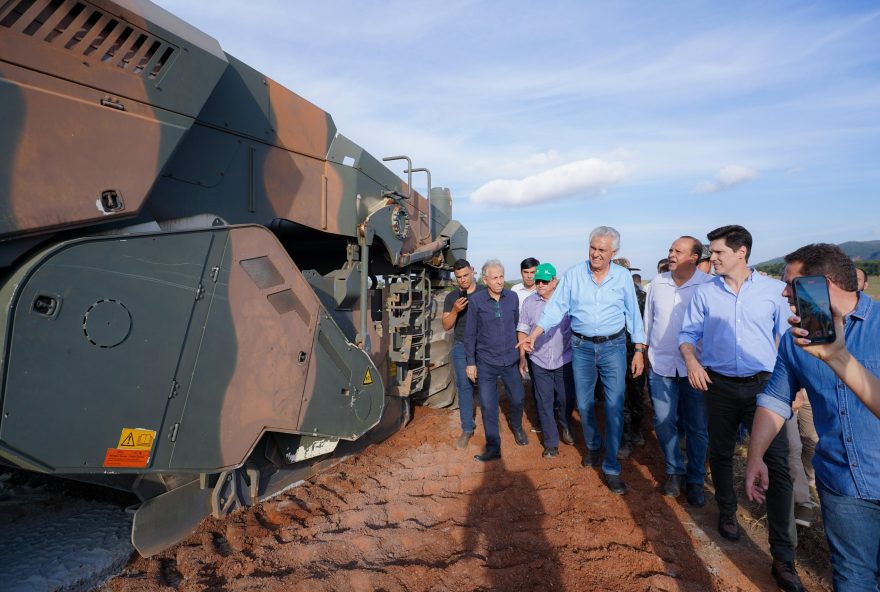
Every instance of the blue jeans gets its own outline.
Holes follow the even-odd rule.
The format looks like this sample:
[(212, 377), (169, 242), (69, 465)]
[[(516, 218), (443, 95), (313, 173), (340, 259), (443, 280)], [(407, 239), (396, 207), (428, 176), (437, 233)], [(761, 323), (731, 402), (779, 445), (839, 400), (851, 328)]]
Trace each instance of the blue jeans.
[(836, 495), (817, 482), (826, 537), (829, 544), (833, 574), (833, 585), (836, 592), (877, 592), (880, 573), (880, 500), (865, 500), (853, 497)]
[[(703, 486), (705, 476), (705, 463), (708, 446), (707, 415), (703, 393), (691, 387), (686, 376), (664, 377), (651, 370), (649, 374), (649, 386), (655, 414), (654, 420), (655, 432), (664, 456), (667, 475), (686, 475), (686, 482)], [(680, 419), (686, 438), (687, 468), (678, 441), (678, 425)]]
[(601, 378), (605, 393), (605, 452), (602, 468), (603, 473), (610, 475), (619, 475), (621, 470), (617, 455), (621, 440), (623, 428), (623, 412), (625, 393), (626, 359), (626, 338), (624, 334), (612, 340), (600, 343), (583, 340), (573, 335), (571, 339), (572, 351), (572, 366), (574, 375), (577, 405), (579, 411), (585, 442), (589, 450), (598, 450), (602, 445), (595, 413), (595, 403), (594, 394), (597, 377)]
[(486, 452), (500, 452), (499, 411), (499, 397), (497, 387), (497, 379), (501, 378), (507, 394), (510, 406), (510, 414), (509, 421), (512, 428), (522, 430), (522, 425), (524, 394), (524, 390), (518, 362), (508, 366), (498, 366), (482, 362), (477, 359), (477, 381), (482, 411), (482, 419), (487, 442), (486, 447)]
[(460, 341), (455, 341), (452, 348), (452, 361), (458, 395), (461, 428), (463, 432), (471, 433), (475, 432), (473, 386), (466, 373), (466, 368), (467, 364), (464, 343)]
[(543, 447), (548, 448), (559, 447), (559, 435), (554, 414), (554, 406), (559, 408), (560, 423), (564, 428), (569, 428), (574, 404), (574, 384), (571, 363), (567, 363), (555, 370), (544, 369), (536, 363), (531, 366), (533, 388), (538, 413), (543, 433)]

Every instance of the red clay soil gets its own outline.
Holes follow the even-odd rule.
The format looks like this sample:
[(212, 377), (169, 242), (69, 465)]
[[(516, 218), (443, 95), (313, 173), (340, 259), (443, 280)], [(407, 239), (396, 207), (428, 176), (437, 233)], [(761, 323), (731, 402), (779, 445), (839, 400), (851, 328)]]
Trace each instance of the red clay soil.
[[(385, 442), (262, 505), (235, 513), (224, 520), (206, 519), (188, 540), (148, 560), (135, 556), (123, 573), (100, 588), (100, 592), (192, 590), (327, 591), (567, 590), (574, 591), (774, 591), (764, 528), (740, 515), (746, 536), (738, 543), (725, 542), (716, 532), (717, 511), (709, 494), (707, 506), (699, 510), (660, 495), (658, 489), (664, 478), (662, 458), (653, 436), (623, 464), (623, 476), (630, 489), (624, 497), (609, 493), (596, 470), (581, 467), (582, 444), (561, 447), (557, 459), (542, 459), (539, 438), (532, 433), (529, 446), (516, 447), (509, 430), (502, 430), (503, 460), (484, 464), (472, 460), (484, 443), (480, 426), (468, 449), (456, 450), (453, 443), (458, 433), (458, 412), (418, 408), (411, 425)], [(826, 584), (800, 569), (808, 591), (828, 590)]]

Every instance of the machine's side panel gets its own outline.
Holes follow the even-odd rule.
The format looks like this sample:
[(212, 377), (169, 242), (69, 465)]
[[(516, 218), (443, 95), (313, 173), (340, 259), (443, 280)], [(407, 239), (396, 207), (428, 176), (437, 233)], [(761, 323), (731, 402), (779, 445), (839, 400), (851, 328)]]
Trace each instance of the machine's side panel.
[[(117, 249), (109, 240), (78, 241), (55, 252), (26, 279), (15, 304), (8, 353), (0, 441), (5, 448), (25, 452), (28, 457), (59, 472), (76, 472), (105, 466), (108, 449), (119, 448), (124, 429), (144, 429), (162, 435), (166, 408), (212, 238), (210, 234), (185, 234), (172, 237), (143, 237), (125, 241)], [(164, 439), (158, 438), (149, 455), (162, 457)], [(146, 468), (145, 460), (131, 465)]]

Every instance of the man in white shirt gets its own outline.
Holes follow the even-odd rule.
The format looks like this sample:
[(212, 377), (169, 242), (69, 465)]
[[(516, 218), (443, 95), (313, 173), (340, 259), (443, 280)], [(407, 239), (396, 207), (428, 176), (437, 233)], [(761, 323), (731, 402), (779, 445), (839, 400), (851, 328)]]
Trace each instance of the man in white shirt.
[[(650, 365), (649, 384), (655, 415), (655, 432), (665, 459), (667, 479), (663, 487), (663, 495), (677, 497), (685, 480), (688, 504), (698, 507), (705, 505), (704, 483), (706, 454), (708, 445), (707, 416), (702, 392), (695, 389), (688, 382), (686, 365), (678, 347), (678, 337), (685, 314), (696, 287), (711, 280), (710, 276), (696, 268), (703, 249), (702, 243), (694, 237), (684, 236), (674, 241), (669, 250), (669, 271), (657, 275), (648, 286), (644, 319)], [(687, 468), (679, 445), (677, 424), (681, 417), (686, 436)]]
[(540, 263), (537, 258), (529, 257), (521, 261), (520, 268), (521, 277), (523, 281), (511, 287), (511, 289), (517, 296), (519, 300), (520, 314), (522, 311), (522, 304), (526, 298), (536, 292), (536, 286), (534, 278), (537, 267)]

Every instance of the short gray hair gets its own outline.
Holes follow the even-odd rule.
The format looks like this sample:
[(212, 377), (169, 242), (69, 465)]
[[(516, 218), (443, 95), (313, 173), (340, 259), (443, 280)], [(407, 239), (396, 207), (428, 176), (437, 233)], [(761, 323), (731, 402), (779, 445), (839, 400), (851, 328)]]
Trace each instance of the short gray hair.
[(606, 226), (599, 226), (592, 230), (589, 236), (589, 242), (592, 242), (593, 238), (600, 237), (608, 237), (612, 238), (612, 245), (615, 252), (619, 250), (620, 244), (620, 235), (618, 231), (612, 227)]
[(488, 259), (483, 265), (481, 269), (481, 276), (485, 277), (488, 269), (494, 267), (500, 268), (503, 275), (504, 271), (504, 267), (500, 260), (496, 259)]

